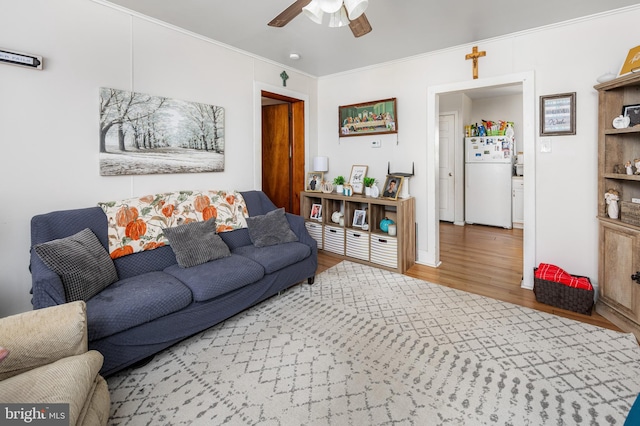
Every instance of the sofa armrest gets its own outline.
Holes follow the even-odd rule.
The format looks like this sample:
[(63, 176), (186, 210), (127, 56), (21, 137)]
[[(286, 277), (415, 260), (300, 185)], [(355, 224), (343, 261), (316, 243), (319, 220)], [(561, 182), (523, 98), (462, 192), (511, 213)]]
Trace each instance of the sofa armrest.
[(9, 351), (9, 355), (0, 364), (0, 381), (37, 367), (45, 365), (66, 357), (85, 353), (88, 349), (86, 314), (86, 304), (82, 301), (77, 301), (43, 309), (26, 312), (0, 319), (0, 345)]
[(296, 215), (289, 213), (285, 213), (286, 217), (293, 232), (298, 236), (299, 242), (303, 243), (311, 247), (312, 253), (317, 251), (317, 243), (315, 239), (313, 239), (306, 228), (304, 218), (298, 215)]
[(35, 310), (51, 306), (60, 305), (66, 303), (66, 298), (62, 281), (59, 275), (45, 265), (41, 259), (36, 253), (32, 248), (29, 268), (32, 276), (32, 287), (31, 291), (33, 295), (31, 302)]

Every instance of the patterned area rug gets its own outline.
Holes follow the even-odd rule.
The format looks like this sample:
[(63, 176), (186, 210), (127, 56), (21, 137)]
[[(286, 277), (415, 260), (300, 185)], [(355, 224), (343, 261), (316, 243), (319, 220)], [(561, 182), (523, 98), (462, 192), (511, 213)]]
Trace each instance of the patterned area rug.
[(632, 336), (414, 279), (406, 276), (346, 261), (318, 275), (315, 285), (300, 285), (160, 353), (147, 366), (124, 371), (108, 379), (112, 402), (110, 425), (224, 424), (233, 425), (574, 425), (621, 425), (640, 390), (640, 349)]

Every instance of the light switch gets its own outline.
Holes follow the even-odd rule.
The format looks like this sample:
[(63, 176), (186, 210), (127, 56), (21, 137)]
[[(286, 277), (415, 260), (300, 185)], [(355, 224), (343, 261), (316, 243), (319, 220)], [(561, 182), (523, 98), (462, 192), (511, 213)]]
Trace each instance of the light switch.
[(552, 147), (551, 138), (541, 138), (540, 141), (540, 152), (543, 153), (551, 153), (552, 151)]

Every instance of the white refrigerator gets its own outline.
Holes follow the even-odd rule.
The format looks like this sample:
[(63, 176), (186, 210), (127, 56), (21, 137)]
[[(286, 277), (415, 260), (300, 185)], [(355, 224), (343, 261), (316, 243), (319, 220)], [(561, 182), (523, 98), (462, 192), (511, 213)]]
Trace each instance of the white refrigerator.
[(471, 224), (478, 224), (494, 226), (512, 229), (512, 188), (513, 162), (513, 138), (505, 136), (486, 136), (484, 137), (471, 137), (465, 138), (465, 222)]

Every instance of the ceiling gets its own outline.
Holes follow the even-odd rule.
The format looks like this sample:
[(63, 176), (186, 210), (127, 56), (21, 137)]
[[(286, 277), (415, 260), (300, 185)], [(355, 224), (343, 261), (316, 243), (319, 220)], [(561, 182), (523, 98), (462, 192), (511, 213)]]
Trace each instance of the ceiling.
[[(454, 46), (582, 17), (601, 12), (638, 4), (637, 0), (463, 0), (453, 1), (431, 0), (371, 0), (365, 13), (373, 29), (369, 34), (356, 39), (348, 27), (334, 28), (314, 23), (302, 14), (281, 29), (266, 25), (294, 1), (292, 0), (109, 0), (109, 2), (248, 52), (318, 77), (421, 54)], [(294, 61), (288, 57), (293, 51), (302, 57)]]

